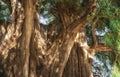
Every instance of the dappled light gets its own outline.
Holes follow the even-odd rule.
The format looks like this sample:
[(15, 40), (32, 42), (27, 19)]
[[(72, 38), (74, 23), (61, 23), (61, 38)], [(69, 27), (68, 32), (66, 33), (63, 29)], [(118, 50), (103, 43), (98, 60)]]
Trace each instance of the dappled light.
[(0, 77), (119, 77), (120, 65), (120, 40), (119, 42), (120, 36), (120, 17), (119, 0), (62, 0), (0, 0)]

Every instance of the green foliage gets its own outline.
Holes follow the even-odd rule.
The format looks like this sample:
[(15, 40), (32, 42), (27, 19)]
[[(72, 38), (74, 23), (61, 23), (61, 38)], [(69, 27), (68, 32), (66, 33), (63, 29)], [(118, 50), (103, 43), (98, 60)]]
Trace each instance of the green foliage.
[[(100, 0), (99, 2), (98, 0), (98, 5), (99, 5), (97, 9), (97, 12), (100, 12), (100, 15), (99, 16), (107, 20), (102, 20), (104, 19), (99, 20), (98, 26), (100, 26), (97, 28), (100, 28), (104, 26), (108, 26), (109, 30), (105, 35), (104, 38), (105, 44), (106, 44), (112, 48), (114, 53), (118, 55), (120, 55), (120, 8), (119, 8), (114, 5), (113, 4), (112, 0)], [(116, 55), (112, 56), (111, 57), (111, 61), (116, 63), (112, 63), (114, 64), (114, 69), (112, 73), (112, 77), (120, 77), (120, 73), (119, 75), (120, 69), (119, 71), (120, 67), (120, 61), (119, 61), (120, 59), (117, 58)], [(116, 2), (113, 3), (117, 4)], [(112, 60), (113, 59), (115, 60)]]
[(113, 35), (112, 37), (112, 34), (107, 33), (104, 38), (106, 39), (104, 39), (105, 41), (108, 46), (112, 47), (114, 42), (115, 42), (114, 37)]
[[(46, 10), (53, 13), (61, 11), (62, 12), (68, 12), (70, 15), (71, 13), (75, 15), (75, 14), (78, 15), (83, 11), (83, 6), (82, 8), (81, 3), (84, 1), (80, 0), (47, 0), (43, 3), (40, 3), (42, 4), (38, 6), (38, 10), (39, 9), (43, 10), (41, 11)], [(85, 9), (84, 8), (84, 10), (85, 10)]]
[(100, 11), (102, 13), (100, 15), (107, 18), (111, 19), (115, 19), (118, 18), (120, 11), (120, 9), (115, 6), (111, 3), (114, 3), (110, 0), (102, 0), (98, 1), (99, 8), (98, 6), (97, 11)]
[(119, 41), (120, 37), (120, 33), (119, 35), (120, 31), (120, 26), (119, 22), (120, 24), (120, 19), (116, 19), (118, 20), (110, 20), (109, 29), (110, 27), (110, 32), (105, 35), (105, 40), (106, 44), (113, 48), (114, 49), (116, 49), (114, 50), (120, 53), (120, 39)]
[(115, 63), (114, 68), (112, 72), (112, 77), (120, 77), (120, 70), (119, 70), (117, 66), (116, 68), (117, 65)]
[[(117, 55), (120, 55), (120, 19), (119, 18), (117, 19), (111, 19), (110, 22), (109, 27), (110, 31), (105, 35), (105, 40), (106, 44), (110, 46)], [(120, 62), (119, 61), (120, 59), (119, 59), (115, 56), (110, 56), (113, 57), (115, 60), (117, 58), (117, 62), (118, 60), (117, 64), (115, 61), (112, 61), (116, 63), (112, 63), (115, 64), (114, 67), (114, 69), (112, 73), (113, 76), (111, 77), (119, 77), (120, 75), (118, 71), (119, 68), (120, 70)]]
[(119, 36), (120, 28), (120, 19), (119, 12), (120, 14), (120, 9), (115, 6), (114, 7), (111, 0), (100, 0), (99, 2), (98, 0), (98, 5), (99, 5), (97, 9), (98, 12), (100, 12), (100, 17), (102, 17), (106, 19), (105, 22), (103, 19), (99, 21), (99, 24), (97, 25), (101, 25), (98, 27), (102, 27), (102, 25), (110, 27), (109, 28), (109, 32), (105, 35), (104, 39), (106, 44), (115, 49), (117, 50), (115, 51), (119, 51), (120, 49), (120, 45), (119, 41), (120, 35)]
[(5, 23), (10, 21), (10, 11), (7, 5), (3, 2), (1, 2), (0, 5), (0, 20), (1, 22), (5, 22)]

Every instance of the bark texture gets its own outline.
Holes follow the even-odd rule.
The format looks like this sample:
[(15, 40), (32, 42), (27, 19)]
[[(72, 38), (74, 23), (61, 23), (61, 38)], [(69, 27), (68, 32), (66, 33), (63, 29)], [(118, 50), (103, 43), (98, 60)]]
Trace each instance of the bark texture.
[(92, 62), (89, 61), (92, 60), (89, 56), (90, 52), (89, 54), (89, 46), (87, 44), (85, 32), (85, 29), (81, 29), (79, 33), (77, 35), (76, 42), (75, 42), (71, 52), (71, 54), (68, 61), (64, 71), (64, 76), (62, 77), (68, 77), (66, 76), (73, 77), (93, 77), (91, 67), (92, 66)]
[(23, 76), (21, 77), (29, 77), (29, 66), (30, 62), (29, 64), (30, 52), (30, 44), (32, 33), (34, 26), (34, 17), (35, 19), (34, 15), (35, 11), (35, 6), (33, 1), (29, 0), (26, 0), (22, 3), (24, 3), (25, 15), (25, 22), (24, 23), (23, 32), (21, 44), (20, 47), (21, 45), (21, 52), (23, 60), (22, 58), (23, 63), (22, 61), (23, 68), (23, 72), (22, 70), (23, 73)]
[[(92, 69), (91, 69), (93, 57), (96, 52), (96, 51), (100, 51), (104, 49), (104, 51), (111, 50), (108, 46), (103, 46), (97, 45), (96, 37), (94, 34), (94, 30), (93, 33), (93, 37), (95, 45), (91, 46), (88, 46), (86, 38), (86, 32), (85, 28), (86, 26), (89, 22), (88, 18), (94, 21), (95, 17), (90, 15), (92, 14), (90, 13), (96, 13), (96, 0), (84, 0), (82, 4), (82, 7), (84, 7), (84, 11), (78, 15), (77, 14), (72, 12), (70, 8), (68, 9), (67, 5), (64, 3), (59, 2), (61, 3), (55, 5), (57, 9), (56, 8), (58, 19), (58, 23), (59, 21), (60, 25), (56, 24), (50, 24), (48, 27), (40, 25), (39, 20), (39, 12), (36, 8), (36, 4), (37, 4), (36, 0), (13, 0), (9, 1), (3, 0), (8, 3), (7, 4), (11, 5), (11, 7), (12, 23), (9, 23), (5, 28), (3, 24), (1, 24), (0, 28), (2, 32), (2, 37), (0, 41), (0, 54), (1, 60), (0, 64), (3, 68), (0, 68), (0, 70), (2, 69), (2, 77), (93, 77), (92, 73)], [(97, 21), (95, 19), (95, 22), (92, 28), (92, 30), (96, 29), (95, 28), (95, 25)], [(44, 0), (40, 3), (44, 2)], [(75, 12), (75, 9), (71, 9), (74, 10)]]

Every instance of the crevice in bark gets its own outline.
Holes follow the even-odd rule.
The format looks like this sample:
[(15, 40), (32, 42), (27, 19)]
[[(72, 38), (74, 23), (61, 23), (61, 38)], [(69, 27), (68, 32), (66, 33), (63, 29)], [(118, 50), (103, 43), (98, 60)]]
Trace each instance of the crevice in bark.
[(30, 60), (29, 65), (29, 77), (37, 77), (36, 71), (37, 61), (36, 56), (37, 56), (35, 48), (34, 37), (34, 33), (32, 33), (31, 43), (30, 48), (30, 55), (29, 62)]
[(86, 39), (85, 30), (84, 28), (82, 29), (81, 29), (77, 35), (76, 40), (73, 47), (69, 58), (63, 74), (63, 77), (93, 77), (92, 72), (91, 65), (92, 67), (92, 62), (89, 62), (89, 47), (86, 43)]

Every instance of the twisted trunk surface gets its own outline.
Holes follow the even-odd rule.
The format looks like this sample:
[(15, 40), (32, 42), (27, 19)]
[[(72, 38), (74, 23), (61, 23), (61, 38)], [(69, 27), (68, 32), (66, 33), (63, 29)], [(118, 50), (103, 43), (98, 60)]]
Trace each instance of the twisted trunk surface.
[[(101, 49), (107, 52), (106, 47), (110, 51), (109, 47), (105, 46), (101, 47), (101, 46), (94, 44), (97, 46), (93, 47), (89, 47), (87, 44), (85, 27), (89, 22), (87, 18), (93, 19), (94, 17), (89, 15), (93, 12), (95, 12), (96, 6), (96, 0), (84, 0), (83, 3), (85, 5), (89, 4), (90, 5), (85, 7), (85, 12), (81, 13), (81, 15), (80, 16), (74, 15), (71, 13), (71, 17), (68, 15), (69, 13), (66, 7), (59, 5), (57, 7), (58, 9), (60, 22), (63, 23), (61, 27), (63, 28), (58, 31), (54, 31), (56, 25), (54, 26), (52, 25), (50, 29), (48, 27), (47, 29), (39, 24), (39, 15), (35, 8), (35, 4), (34, 0), (18, 0), (18, 4), (16, 0), (11, 0), (12, 10), (12, 22), (8, 27), (7, 25), (6, 33), (3, 31), (2, 32), (5, 37), (3, 37), (1, 42), (0, 45), (0, 52), (2, 56), (3, 61), (2, 59), (1, 66), (3, 63), (3, 67), (4, 77), (93, 77), (92, 73), (92, 69), (91, 69), (93, 57), (96, 52), (97, 51), (101, 51)], [(96, 40), (94, 34), (93, 35), (94, 43), (96, 43)], [(1, 28), (4, 26), (0, 26), (1, 30), (4, 30)], [(55, 32), (59, 34), (55, 36)], [(95, 26), (92, 27), (95, 28)]]

